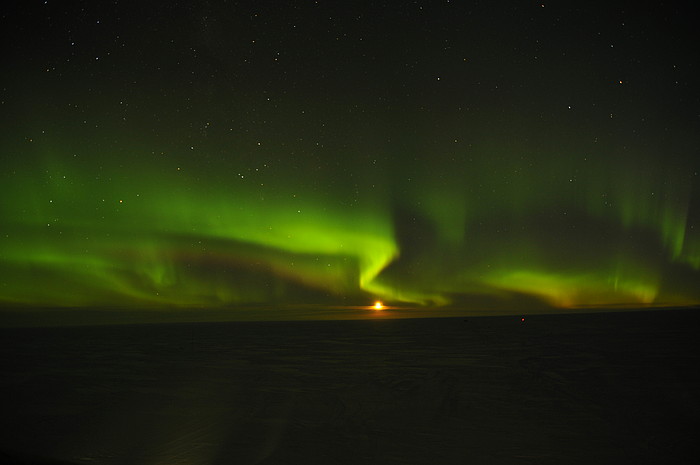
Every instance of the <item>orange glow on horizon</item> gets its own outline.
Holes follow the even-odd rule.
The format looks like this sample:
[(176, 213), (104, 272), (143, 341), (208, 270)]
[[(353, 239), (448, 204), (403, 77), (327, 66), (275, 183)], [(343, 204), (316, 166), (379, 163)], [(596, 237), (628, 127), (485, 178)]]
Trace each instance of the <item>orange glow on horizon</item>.
[(382, 310), (384, 307), (381, 301), (376, 301), (373, 307), (376, 310)]

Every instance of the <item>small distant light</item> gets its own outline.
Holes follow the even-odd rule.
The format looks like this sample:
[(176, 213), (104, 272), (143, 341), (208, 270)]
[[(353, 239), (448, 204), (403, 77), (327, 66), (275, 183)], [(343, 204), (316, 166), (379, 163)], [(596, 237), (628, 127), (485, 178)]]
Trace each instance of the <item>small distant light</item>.
[(373, 307), (374, 310), (382, 310), (384, 307), (381, 301), (376, 301)]
[(521, 322), (522, 324), (525, 320), (525, 318), (521, 318)]

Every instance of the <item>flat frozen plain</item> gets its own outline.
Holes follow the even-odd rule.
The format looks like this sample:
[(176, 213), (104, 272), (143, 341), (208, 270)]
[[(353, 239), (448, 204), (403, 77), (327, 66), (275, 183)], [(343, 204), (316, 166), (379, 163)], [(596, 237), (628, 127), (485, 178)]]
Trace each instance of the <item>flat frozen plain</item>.
[(494, 464), (689, 463), (700, 454), (696, 441), (700, 416), (700, 351), (697, 343), (700, 326), (700, 310), (548, 315), (461, 318), (337, 321), (191, 323), (83, 327), (0, 329), (0, 394), (2, 401), (0, 451), (22, 457), (35, 456), (88, 464), (442, 464)]

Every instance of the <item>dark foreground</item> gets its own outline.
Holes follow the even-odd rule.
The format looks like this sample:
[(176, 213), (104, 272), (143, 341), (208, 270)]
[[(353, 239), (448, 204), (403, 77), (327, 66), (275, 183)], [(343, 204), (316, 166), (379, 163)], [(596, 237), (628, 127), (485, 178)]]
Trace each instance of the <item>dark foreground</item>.
[(700, 353), (695, 344), (700, 326), (698, 311), (658, 311), (593, 315), (529, 316), (524, 323), (513, 317), (325, 322), (190, 324), (0, 330), (0, 397), (2, 401), (0, 461), (19, 463), (160, 464), (467, 464), (695, 463), (700, 450), (695, 444), (700, 416)]

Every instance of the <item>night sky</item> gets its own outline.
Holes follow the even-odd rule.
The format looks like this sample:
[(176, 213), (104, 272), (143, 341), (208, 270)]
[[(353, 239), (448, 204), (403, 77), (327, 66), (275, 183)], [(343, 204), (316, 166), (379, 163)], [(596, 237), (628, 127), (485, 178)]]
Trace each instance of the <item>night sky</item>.
[(681, 3), (610, 2), (342, 1), (154, 1), (68, 2), (53, 0), (12, 2), (2, 6), (3, 41), (0, 106), (0, 305), (9, 308), (66, 307), (144, 309), (219, 308), (234, 313), (240, 308), (295, 305), (362, 306), (380, 300), (392, 306), (422, 307), (440, 314), (441, 308), (500, 309), (697, 305), (700, 301), (700, 66), (695, 19)]

